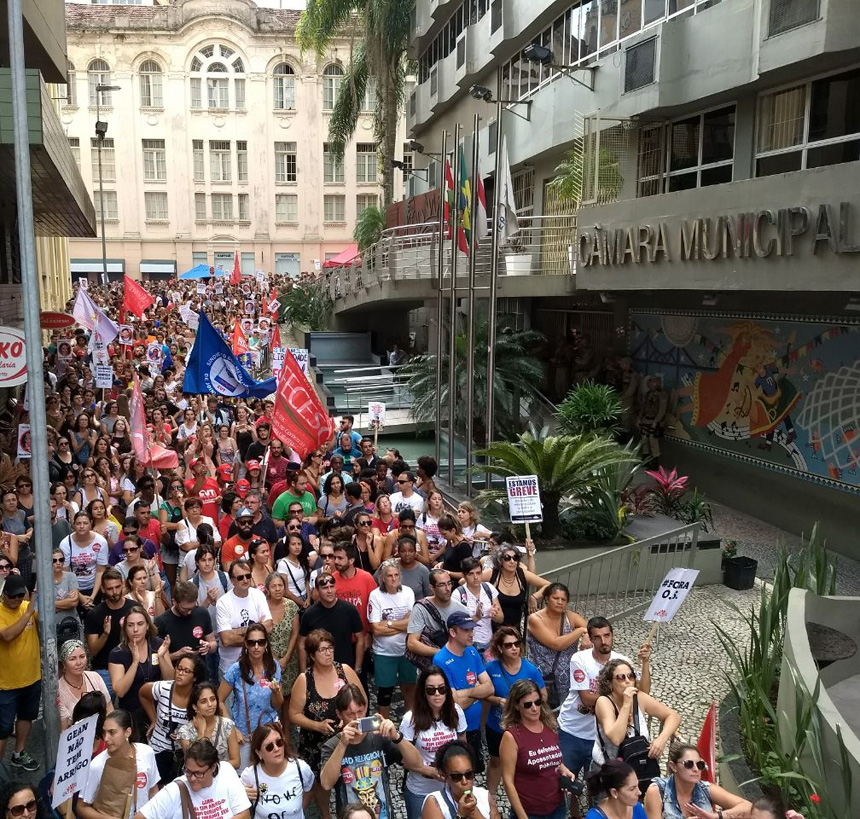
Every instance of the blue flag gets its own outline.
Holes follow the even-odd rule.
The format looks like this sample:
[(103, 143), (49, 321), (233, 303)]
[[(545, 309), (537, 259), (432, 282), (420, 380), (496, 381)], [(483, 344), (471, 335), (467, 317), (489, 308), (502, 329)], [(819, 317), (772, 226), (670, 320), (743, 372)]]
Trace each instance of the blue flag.
[(273, 377), (261, 382), (255, 381), (235, 357), (225, 341), (211, 324), (205, 314), (201, 312), (196, 338), (188, 360), (184, 378), (183, 391), (190, 394), (213, 394), (228, 397), (250, 397), (264, 398), (277, 391), (277, 380)]

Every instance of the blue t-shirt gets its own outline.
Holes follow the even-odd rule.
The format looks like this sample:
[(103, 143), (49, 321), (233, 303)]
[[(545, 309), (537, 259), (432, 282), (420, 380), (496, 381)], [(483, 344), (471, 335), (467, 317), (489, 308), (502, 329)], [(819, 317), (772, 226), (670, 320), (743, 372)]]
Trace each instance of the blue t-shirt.
[[(244, 690), (238, 662), (231, 665), (224, 674), (224, 679), (233, 687), (233, 695), (231, 709), (233, 720), (236, 726), (245, 737), (250, 737), (258, 725), (279, 721), (280, 717), (278, 712), (271, 704), (271, 691), (268, 684), (268, 678), (262, 677), (253, 684), (244, 681)], [(281, 667), (276, 662), (275, 667), (275, 678), (279, 683), (281, 679)], [(245, 708), (245, 696), (247, 696), (247, 716)], [(248, 716), (250, 716), (250, 728), (248, 724)]]
[[(644, 807), (641, 803), (637, 803), (633, 808), (632, 819), (647, 819), (647, 815)], [(606, 814), (604, 813), (596, 807), (591, 807), (584, 818), (587, 819), (606, 819)]]
[[(463, 689), (474, 688), (478, 682), (478, 677), (485, 669), (478, 651), (472, 646), (466, 647), (462, 657), (452, 654), (446, 646), (441, 649), (434, 657), (434, 663), (443, 670), (451, 686), (455, 689)], [(464, 710), (467, 721), (467, 731), (476, 730), (480, 728), (482, 709), (482, 701), (477, 701)]]
[[(513, 685), (517, 680), (532, 680), (540, 689), (546, 685), (539, 669), (527, 659), (522, 659), (520, 668), (516, 674), (510, 674), (502, 665), (501, 660), (495, 659), (487, 663), (486, 670), (494, 686), (494, 695), (505, 699)], [(495, 705), (490, 707), (487, 719), (487, 726), (499, 733), (503, 732), (500, 722), (501, 718), (501, 707)]]

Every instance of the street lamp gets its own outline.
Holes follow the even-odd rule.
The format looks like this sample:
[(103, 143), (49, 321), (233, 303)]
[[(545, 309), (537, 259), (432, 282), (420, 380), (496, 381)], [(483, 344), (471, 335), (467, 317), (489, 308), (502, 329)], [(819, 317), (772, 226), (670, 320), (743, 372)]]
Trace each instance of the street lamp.
[(515, 111), (510, 112), (526, 121), (530, 121), (530, 109), (532, 102), (531, 100), (520, 100), (494, 99), (492, 92), (489, 88), (474, 83), (469, 89), (469, 94), (475, 99), (497, 106), (497, 123), (500, 123), (500, 109), (502, 105), (526, 105), (527, 110), (527, 114), (524, 116)]
[[(522, 50), (522, 56), (526, 61), (538, 63), (558, 71), (589, 90), (594, 92), (594, 76), (597, 66), (578, 68), (574, 68), (570, 66), (561, 65), (554, 62), (554, 54), (552, 50), (544, 46), (532, 42)], [(589, 83), (584, 82), (574, 76), (573, 71), (586, 71), (589, 76)]]
[(108, 278), (106, 250), (105, 225), (105, 210), (102, 168), (102, 147), (108, 126), (107, 122), (101, 121), (100, 114), (101, 93), (121, 90), (119, 86), (111, 85), (97, 84), (95, 88), (96, 96), (97, 119), (95, 125), (95, 131), (97, 139), (98, 169), (100, 201), (100, 222), (102, 253), (103, 273), (102, 284), (107, 284)]

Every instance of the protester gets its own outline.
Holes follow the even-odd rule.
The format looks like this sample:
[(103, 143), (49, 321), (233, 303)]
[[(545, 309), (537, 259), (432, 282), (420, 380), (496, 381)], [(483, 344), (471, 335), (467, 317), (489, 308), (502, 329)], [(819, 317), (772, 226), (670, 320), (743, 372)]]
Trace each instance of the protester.
[(114, 694), (108, 667), (110, 653), (119, 645), (122, 635), (122, 625), (125, 618), (137, 604), (124, 596), (124, 585), (121, 575), (116, 569), (111, 568), (104, 571), (104, 600), (87, 613), (85, 623), (85, 632), (88, 649), (92, 658), (92, 667), (102, 678), (112, 699)]
[(475, 785), (477, 770), (474, 752), (468, 743), (458, 740), (441, 747), (437, 752), (434, 766), (444, 778), (444, 786), (441, 790), (431, 793), (424, 803), (421, 819), (485, 819), (501, 819), (494, 797), (485, 789)]
[[(65, 570), (65, 557), (61, 549), (54, 547), (52, 554), (52, 559), (54, 598), (57, 644), (61, 647), (68, 640), (75, 639), (80, 640), (83, 636), (83, 626), (77, 610), (79, 599), (77, 578), (73, 573)], [(4, 564), (11, 566), (7, 559), (0, 557), (0, 568)], [(0, 572), (0, 593), (2, 590), (2, 572)]]
[(7, 819), (46, 819), (51, 815), (48, 806), (42, 802), (33, 786), (19, 781), (7, 781), (0, 788), (0, 814)]
[(585, 819), (652, 819), (646, 816), (646, 810), (639, 801), (640, 793), (637, 775), (629, 765), (621, 760), (614, 759), (592, 769), (585, 777), (589, 794), (595, 806), (589, 809)]
[(61, 645), (58, 657), (60, 666), (60, 674), (58, 684), (58, 705), (62, 726), (67, 727), (71, 722), (71, 717), (75, 706), (83, 696), (90, 692), (97, 692), (103, 697), (106, 713), (110, 713), (113, 708), (110, 695), (100, 675), (93, 671), (87, 669), (88, 659), (84, 644), (77, 638), (65, 642)]
[(239, 734), (232, 719), (219, 715), (221, 707), (217, 688), (212, 682), (202, 682), (193, 688), (188, 707), (188, 721), (178, 729), (177, 737), (184, 752), (197, 739), (208, 739), (215, 746), (220, 761), (229, 763), (236, 769), (240, 767)]
[(309, 607), (300, 619), (299, 666), (303, 671), (307, 668), (308, 652), (306, 642), (312, 632), (319, 629), (324, 629), (332, 635), (334, 650), (334, 660), (352, 668), (361, 667), (365, 652), (365, 629), (358, 609), (351, 603), (345, 602), (337, 597), (335, 576), (332, 574), (319, 577), (316, 582), (316, 588), (319, 598), (318, 602)]
[(108, 566), (108, 543), (102, 536), (91, 531), (91, 520), (86, 512), (80, 511), (74, 515), (73, 526), (74, 532), (58, 544), (66, 561), (78, 579), (80, 605), (85, 609), (90, 609), (94, 606), (103, 581), (103, 574)]
[(239, 659), (247, 628), (252, 622), (261, 624), (269, 631), (272, 627), (272, 618), (264, 594), (255, 588), (251, 588), (251, 568), (246, 560), (235, 560), (230, 564), (229, 577), (233, 587), (219, 598), (216, 605), (216, 615), (217, 633), (220, 644), (219, 653), (220, 657), (219, 670), (222, 674)]
[(530, 586), (539, 590), (549, 585), (549, 581), (536, 575), (531, 571), (521, 566), (521, 555), (516, 546), (506, 543), (500, 546), (494, 555), (492, 567), (484, 571), (483, 580), (489, 582), (497, 588), (499, 604), (503, 613), (503, 624), (517, 628), (520, 633), (524, 633), (526, 613), (537, 613), (537, 592), (529, 593)]
[(266, 598), (272, 618), (273, 625), (269, 640), (272, 653), (281, 670), (281, 683), (284, 700), (283, 713), (288, 711), (290, 692), (298, 674), (298, 647), (300, 623), (299, 609), (294, 602), (285, 596), (285, 583), (283, 574), (273, 573), (266, 578)]

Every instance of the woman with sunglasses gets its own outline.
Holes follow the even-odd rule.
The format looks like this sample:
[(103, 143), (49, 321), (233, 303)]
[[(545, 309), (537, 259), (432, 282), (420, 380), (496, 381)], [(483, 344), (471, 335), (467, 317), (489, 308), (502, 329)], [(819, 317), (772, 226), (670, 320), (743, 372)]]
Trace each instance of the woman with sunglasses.
[(102, 697), (107, 713), (111, 712), (113, 708), (109, 693), (103, 679), (97, 672), (88, 670), (89, 658), (83, 642), (77, 639), (71, 639), (62, 644), (58, 655), (60, 672), (58, 687), (59, 712), (63, 729), (71, 724), (72, 714), (76, 705), (85, 694), (97, 691)]
[(16, 479), (15, 486), (18, 502), (18, 508), (24, 512), (26, 518), (33, 519), (34, 497), (32, 490), (32, 479), (27, 475), (19, 475)]
[(285, 539), (286, 556), (278, 561), (276, 569), (286, 583), (286, 597), (302, 610), (308, 608), (311, 602), (310, 595), (310, 569), (307, 556), (309, 550), (301, 534), (301, 524), (296, 518), (292, 518), (286, 523), (287, 535)]
[(266, 579), (265, 593), (272, 619), (273, 627), (269, 637), (272, 653), (281, 668), (281, 688), (284, 695), (284, 703), (281, 709), (284, 723), (288, 723), (288, 710), (291, 690), (298, 675), (299, 608), (294, 601), (286, 596), (286, 584), (284, 575), (279, 573), (271, 573)]
[(531, 679), (521, 679), (514, 683), (506, 699), (501, 723), (504, 731), (500, 747), (502, 778), (511, 804), (512, 814), (517, 819), (566, 819), (566, 807), (560, 776), (567, 776), (571, 778), (575, 777), (563, 764), (556, 719), (537, 684)]
[(88, 609), (94, 605), (94, 599), (100, 591), (102, 575), (108, 566), (108, 542), (100, 535), (91, 531), (91, 521), (87, 512), (81, 511), (74, 516), (73, 533), (62, 540), (59, 545), (67, 564), (75, 574), (78, 580), (81, 606)]
[[(73, 573), (65, 570), (65, 558), (60, 548), (55, 548), (52, 552), (52, 575), (55, 605), (55, 618), (57, 638), (57, 645), (61, 646), (68, 640), (74, 639), (79, 640), (83, 638), (83, 626), (78, 613), (79, 596), (77, 579)], [(2, 563), (11, 567), (10, 561), (0, 557), (0, 580), (8, 573), (2, 571)], [(0, 584), (0, 592), (2, 592), (2, 584)]]
[(231, 706), (232, 716), (239, 732), (240, 754), (240, 765), (243, 770), (250, 762), (250, 739), (253, 732), (261, 723), (278, 721), (283, 699), (281, 684), (281, 668), (274, 658), (269, 642), (268, 634), (264, 626), (258, 623), (252, 623), (247, 628), (238, 662), (232, 664), (226, 671), (219, 687), (219, 698), (225, 702), (232, 692), (233, 697)]
[(466, 741), (456, 740), (445, 745), (438, 749), (435, 759), (435, 767), (443, 777), (444, 785), (442, 789), (432, 792), (425, 800), (422, 811), (422, 819), (501, 819), (495, 800), (487, 789), (475, 786), (476, 766), (472, 749)]
[(279, 819), (303, 819), (305, 809), (310, 803), (315, 780), (314, 774), (306, 762), (298, 757), (290, 745), (289, 733), (278, 724), (266, 724), (255, 729), (251, 742), (251, 766), (243, 771), (240, 778), (252, 803), (252, 819), (270, 819), (273, 815)]
[[(503, 613), (502, 623), (518, 629), (520, 633), (524, 633), (526, 612), (537, 612), (537, 591), (549, 585), (549, 581), (537, 575), (521, 565), (521, 554), (517, 547), (509, 543), (505, 543), (498, 548), (495, 554), (492, 568), (484, 571), (482, 579), (494, 585), (499, 592), (498, 601)], [(528, 590), (533, 587), (537, 590), (530, 595)]]
[(752, 811), (752, 804), (716, 784), (703, 781), (702, 774), (707, 768), (707, 764), (702, 760), (696, 747), (688, 744), (675, 744), (669, 751), (667, 777), (655, 777), (646, 791), (644, 802), (647, 819), (710, 819), (721, 815), (723, 819), (747, 819)]
[(51, 815), (48, 809), (37, 796), (34, 786), (18, 781), (10, 781), (0, 786), (0, 814), (6, 819), (48, 819)]
[(80, 509), (86, 509), (92, 500), (99, 500), (106, 501), (107, 495), (99, 483), (99, 476), (93, 467), (87, 467), (81, 471), (80, 480), (80, 487), (74, 498)]
[[(680, 724), (680, 714), (649, 695), (636, 689), (636, 674), (629, 662), (623, 659), (614, 659), (607, 662), (597, 679), (598, 697), (595, 704), (597, 735), (593, 751), (593, 759), (598, 764), (619, 757), (619, 748), (626, 739), (638, 735), (643, 737), (650, 742), (648, 757), (658, 762), (664, 749)], [(648, 717), (652, 717), (662, 724), (662, 729), (657, 737), (651, 741), (648, 723)], [(650, 780), (639, 779), (643, 795)]]
[(82, 467), (74, 458), (70, 445), (70, 436), (61, 434), (56, 441), (56, 447), (51, 460), (52, 471), (56, 474), (58, 480), (62, 480), (62, 477), (70, 470), (76, 477)]
[(202, 682), (193, 689), (188, 709), (188, 722), (179, 728), (177, 737), (183, 750), (187, 750), (191, 743), (199, 739), (209, 739), (218, 751), (219, 760), (231, 764), (235, 770), (240, 766), (239, 735), (232, 719), (220, 715), (221, 707), (216, 685), (211, 682)]
[(586, 813), (586, 819), (647, 819), (645, 809), (639, 800), (640, 795), (638, 779), (634, 770), (625, 762), (616, 759), (591, 769), (585, 777), (590, 798), (594, 806)]
[(91, 521), (92, 531), (100, 535), (107, 541), (110, 549), (116, 544), (120, 534), (119, 528), (115, 522), (109, 518), (107, 504), (100, 498), (88, 502), (86, 509)]
[(384, 538), (372, 528), (372, 515), (365, 510), (357, 512), (353, 519), (354, 532), (353, 541), (359, 554), (356, 563), (356, 567), (372, 573), (376, 571), (382, 562), (384, 550)]
[[(467, 725), (465, 715), (461, 707), (455, 703), (453, 693), (441, 668), (432, 664), (418, 676), (412, 711), (404, 713), (400, 726), (403, 737), (414, 745), (419, 752), (425, 765), (433, 766), (437, 749), (450, 742), (464, 739)], [(415, 772), (409, 772), (406, 779), (404, 794), (408, 819), (420, 819), (426, 795), (444, 788), (441, 781), (428, 778)]]
[(121, 802), (123, 790), (105, 794), (105, 790), (116, 787), (116, 778), (104, 776), (107, 760), (130, 759), (134, 761), (136, 772), (133, 777), (135, 790), (130, 799), (128, 814), (121, 819), (132, 819), (143, 806), (158, 792), (161, 779), (153, 750), (148, 745), (131, 741), (133, 730), (131, 715), (126, 710), (116, 710), (106, 716), (103, 727), (103, 736), (106, 748), (91, 761), (86, 783), (81, 791), (77, 806), (77, 814), (80, 819), (117, 819), (93, 806), (101, 799), (111, 797), (112, 803)]

